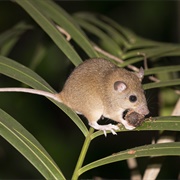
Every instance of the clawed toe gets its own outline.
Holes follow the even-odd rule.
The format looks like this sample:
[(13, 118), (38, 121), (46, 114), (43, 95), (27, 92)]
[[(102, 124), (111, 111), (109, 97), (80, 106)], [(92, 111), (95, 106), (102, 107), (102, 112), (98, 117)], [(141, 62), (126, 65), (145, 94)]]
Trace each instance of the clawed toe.
[[(106, 129), (106, 130), (110, 130), (113, 135), (117, 135), (117, 132), (116, 134), (115, 130), (119, 130), (119, 127), (111, 124), (109, 124), (107, 128)], [(106, 136), (106, 135), (105, 134), (105, 136)]]
[(117, 134), (113, 129), (109, 130), (111, 131), (113, 135), (117, 135)]
[[(110, 130), (113, 135), (117, 135), (117, 133), (113, 130), (115, 129), (111, 129), (107, 128), (106, 129), (102, 129), (106, 138), (107, 134), (106, 131)], [(117, 130), (117, 129), (116, 128), (116, 130)]]
[(110, 124), (106, 125), (100, 125), (96, 122), (92, 123), (89, 125), (98, 130), (102, 130), (103, 131), (105, 136), (107, 136), (107, 132), (105, 131), (109, 131), (107, 130), (112, 131), (110, 132), (114, 135), (116, 135), (118, 134), (114, 131), (119, 130), (119, 127), (115, 125)]

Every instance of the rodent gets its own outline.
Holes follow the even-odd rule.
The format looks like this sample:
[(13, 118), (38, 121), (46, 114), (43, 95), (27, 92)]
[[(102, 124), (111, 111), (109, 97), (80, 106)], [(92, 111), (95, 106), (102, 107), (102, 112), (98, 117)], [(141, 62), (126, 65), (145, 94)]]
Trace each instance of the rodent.
[(150, 113), (149, 112), (146, 100), (142, 86), (141, 82), (143, 78), (144, 74), (144, 70), (141, 68), (139, 72), (132, 72), (127, 70), (123, 68), (118, 67), (114, 64), (104, 59), (100, 58), (96, 58), (92, 59), (86, 60), (81, 64), (75, 68), (66, 81), (64, 86), (61, 92), (57, 94), (57, 96), (61, 102), (69, 107), (78, 113), (84, 115), (87, 119), (90, 126), (97, 130), (103, 130), (105, 135), (107, 130), (110, 130), (113, 134), (117, 134), (114, 132), (120, 128), (116, 125), (109, 124), (105, 125), (99, 125), (97, 121), (102, 117), (106, 117), (115, 121), (123, 124), (125, 128), (131, 130), (135, 128), (135, 126), (129, 122), (123, 119), (123, 112), (126, 110), (130, 110), (144, 116)]

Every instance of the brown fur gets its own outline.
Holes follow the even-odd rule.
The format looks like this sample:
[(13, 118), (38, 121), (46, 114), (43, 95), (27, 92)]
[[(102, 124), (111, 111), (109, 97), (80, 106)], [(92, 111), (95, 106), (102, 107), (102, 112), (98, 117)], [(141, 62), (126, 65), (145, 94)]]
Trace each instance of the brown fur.
[[(74, 70), (69, 77), (64, 85), (63, 90), (59, 93), (59, 97), (63, 103), (71, 108), (77, 112), (84, 115), (88, 120), (90, 124), (96, 123), (102, 115), (106, 117), (110, 118), (118, 122), (122, 122), (122, 112), (127, 109), (131, 109), (138, 112), (140, 114), (148, 114), (148, 110), (143, 90), (141, 84), (141, 80), (143, 76), (142, 72), (138, 74), (126, 70), (122, 68), (117, 67), (112, 63), (103, 59), (91, 59), (85, 61)], [(120, 92), (114, 89), (114, 83), (117, 81), (121, 81), (126, 85), (126, 89), (124, 91)], [(129, 95), (133, 95), (137, 96), (137, 102), (133, 103), (129, 101)]]

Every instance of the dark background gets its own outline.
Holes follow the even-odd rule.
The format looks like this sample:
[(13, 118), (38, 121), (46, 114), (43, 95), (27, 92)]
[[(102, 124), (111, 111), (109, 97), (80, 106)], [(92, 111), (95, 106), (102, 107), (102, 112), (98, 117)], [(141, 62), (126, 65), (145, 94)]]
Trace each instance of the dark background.
[[(7, 112), (22, 124), (29, 132), (33, 134), (49, 153), (61, 169), (65, 176), (70, 179), (80, 152), (84, 138), (80, 131), (70, 119), (59, 109), (45, 98), (34, 95), (18, 93), (2, 93), (0, 96), (0, 107)], [(122, 25), (129, 28), (140, 36), (154, 40), (164, 42), (178, 43), (180, 39), (180, 35), (179, 31), (180, 25), (180, 1), (55, 1), (70, 14), (81, 11), (88, 11), (96, 13), (100, 13), (109, 17), (116, 21)], [(47, 53), (35, 71), (47, 81), (55, 90), (60, 91), (64, 82), (68, 75), (72, 70), (73, 66), (54, 44), (51, 40), (29, 16), (24, 10), (15, 3), (8, 1), (0, 1), (0, 33), (9, 29), (19, 22), (23, 21), (33, 25), (33, 29), (26, 32), (21, 36), (18, 42), (9, 54), (9, 57), (27, 66), (29, 66), (38, 44), (43, 44), (47, 49)], [(123, 150), (141, 145), (150, 144), (152, 139), (157, 137), (158, 132), (123, 132), (115, 136), (108, 134), (107, 139), (103, 136), (99, 137), (92, 142), (89, 149), (85, 160), (85, 164)], [(0, 179), (38, 179), (43, 177), (39, 173), (24, 157), (2, 138), (0, 136)], [(91, 178), (98, 176), (105, 178), (129, 179), (129, 171), (126, 161), (119, 162), (97, 168), (90, 171), (81, 176), (83, 178)], [(167, 157), (164, 162), (159, 178), (173, 179), (177, 178), (179, 160), (175, 157)], [(21, 83), (1, 75), (0, 87), (13, 86), (21, 86)], [(148, 163), (148, 158), (139, 158), (138, 163), (141, 173), (143, 173)], [(153, 93), (149, 93), (149, 97), (152, 101), (149, 105), (152, 110), (155, 102)], [(84, 121), (87, 125), (87, 121), (84, 118)]]

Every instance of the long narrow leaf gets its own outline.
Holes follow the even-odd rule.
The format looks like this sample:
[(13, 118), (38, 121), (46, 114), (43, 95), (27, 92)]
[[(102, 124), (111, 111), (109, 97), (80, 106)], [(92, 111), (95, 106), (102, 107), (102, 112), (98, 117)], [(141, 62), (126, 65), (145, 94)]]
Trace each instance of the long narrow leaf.
[(143, 85), (143, 87), (145, 90), (154, 88), (167, 87), (178, 85), (180, 85), (180, 79), (173, 79), (171, 80), (158, 82), (152, 83), (148, 83)]
[(0, 34), (0, 51), (1, 55), (5, 55), (4, 56), (8, 54), (14, 46), (15, 43), (19, 40), (19, 36), (25, 32), (27, 30), (32, 28), (33, 27), (22, 22), (20, 22), (10, 29)]
[(15, 26), (8, 30), (3, 33), (0, 34), (0, 47), (2, 47), (6, 41), (10, 40), (11, 38), (20, 36), (23, 32), (33, 27), (22, 22), (19, 23), (15, 25)]
[(79, 12), (81, 13), (76, 13), (74, 16), (74, 17), (79, 18), (81, 18), (92, 23), (98, 27), (102, 29), (116, 42), (121, 46), (122, 45), (123, 47), (128, 45), (127, 44), (128, 42), (127, 41), (116, 29), (111, 27), (111, 26), (104, 22), (100, 19), (99, 19), (93, 14), (85, 12)]
[[(163, 116), (161, 117), (155, 117), (147, 118), (143, 124), (132, 131), (144, 131), (159, 130), (176, 131), (180, 131), (180, 116)], [(102, 131), (97, 131), (91, 135), (92, 140), (93, 139), (101, 135), (104, 135)], [(123, 125), (121, 125), (120, 128), (119, 132), (130, 131), (130, 130), (125, 129)], [(110, 130), (109, 133), (111, 133)]]
[(50, 19), (45, 16), (38, 8), (38, 6), (36, 6), (36, 1), (26, 0), (16, 0), (16, 1), (23, 9), (27, 11), (27, 12), (41, 27), (51, 38), (54, 42), (64, 53), (76, 66), (82, 62), (81, 58), (79, 56), (70, 44), (63, 36), (55, 27)]
[(75, 18), (79, 24), (79, 25), (83, 27), (86, 31), (91, 33), (100, 39), (102, 44), (106, 46), (106, 50), (107, 48), (109, 53), (110, 52), (115, 55), (119, 56), (122, 52), (118, 44), (110, 37), (99, 28), (94, 25), (93, 24), (82, 19), (77, 17), (75, 17)]
[[(28, 68), (8, 58), (1, 56), (0, 57), (0, 73), (1, 73), (12, 78), (17, 80), (35, 89), (41, 90), (53, 93), (56, 93), (50, 85), (38, 75), (35, 72)], [(52, 100), (53, 104), (54, 103), (69, 116), (80, 129), (83, 133), (85, 137), (88, 133), (88, 131), (85, 125), (79, 117), (78, 117), (76, 113), (71, 110), (66, 106), (56, 101)]]
[(20, 124), (14, 119), (9, 115), (7, 113), (0, 109), (0, 135), (5, 139), (13, 146), (22, 154), (28, 159), (28, 161), (32, 163), (34, 167), (36, 167), (39, 172), (47, 179), (65, 179), (65, 178), (62, 173), (58, 167), (49, 155), (36, 139)]
[(150, 156), (179, 156), (180, 154), (180, 142), (176, 142), (172, 143), (169, 143), (155, 144), (143, 146), (131, 149), (125, 150), (127, 151), (122, 151), (118, 153), (116, 153), (104, 158), (91, 163), (83, 167), (79, 170), (79, 175), (91, 169), (104, 165), (124, 160), (131, 158), (143, 157)]
[(39, 5), (39, 10), (43, 11), (44, 13), (60, 26), (66, 30), (77, 43), (91, 58), (95, 57), (99, 56), (98, 55), (90, 43), (85, 34), (75, 22), (72, 17), (59, 6), (55, 3), (53, 1), (47, 0), (43, 0), (45, 1), (35, 1), (36, 4)]
[(110, 26), (118, 30), (129, 42), (129, 43), (125, 44), (127, 45), (126, 48), (128, 50), (142, 48), (152, 47), (157, 46), (164, 45), (164, 43), (154, 41), (137, 36), (136, 34), (127, 28), (123, 27), (119, 24), (111, 19), (105, 16), (102, 16), (101, 14), (101, 19), (108, 23)]
[(121, 64), (121, 67), (126, 67), (128, 65), (133, 65), (135, 63), (139, 62), (144, 61), (144, 56), (140, 55), (142, 56), (137, 56), (129, 59), (125, 61)]
[(161, 45), (163, 46), (156, 47), (152, 47), (146, 48), (133, 50), (126, 53), (122, 56), (122, 59), (128, 59), (138, 56), (140, 54), (145, 54), (147, 58), (150, 58), (163, 57), (169, 53), (173, 52), (171, 51), (175, 51), (175, 52), (180, 50), (180, 47), (175, 46), (171, 45), (167, 46), (163, 45), (165, 46)]
[(110, 27), (112, 27), (118, 30), (129, 42), (129, 43), (125, 45), (129, 45), (127, 47), (128, 49), (130, 44), (131, 46), (132, 42), (134, 44), (136, 40), (136, 38), (137, 36), (130, 30), (124, 27), (123, 27), (116, 22), (109, 18), (105, 16), (101, 16), (101, 20), (102, 19), (106, 22), (112, 26)]
[(177, 66), (164, 66), (147, 69), (145, 72), (145, 75), (156, 74), (160, 73), (164, 73), (165, 71), (165, 73), (172, 72), (180, 71), (180, 65), (175, 65)]
[(0, 56), (0, 73), (4, 74), (10, 77), (28, 85), (33, 88), (36, 89), (42, 90), (50, 92), (55, 93), (55, 92), (48, 83), (37, 74), (35, 72), (28, 68), (18, 63), (17, 62), (3, 56)]

